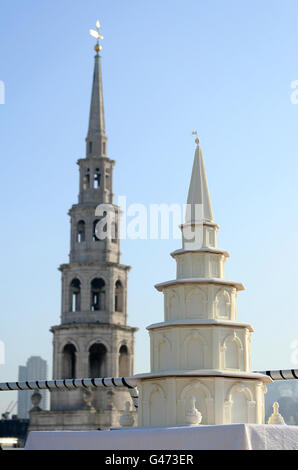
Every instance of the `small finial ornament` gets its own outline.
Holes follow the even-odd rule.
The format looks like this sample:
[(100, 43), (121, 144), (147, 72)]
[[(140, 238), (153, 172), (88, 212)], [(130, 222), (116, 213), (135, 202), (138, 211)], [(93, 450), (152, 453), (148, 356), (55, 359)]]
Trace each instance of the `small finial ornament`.
[(192, 131), (191, 135), (196, 135), (197, 136), (195, 140), (195, 142), (197, 145), (201, 142), (200, 141), (198, 137), (198, 132), (196, 131)]
[(202, 419), (202, 414), (197, 410), (196, 405), (196, 398), (192, 395), (189, 399), (189, 403), (190, 405), (185, 412), (185, 424), (192, 426), (198, 425), (201, 423)]
[(274, 402), (273, 405), (273, 412), (271, 416), (270, 416), (268, 420), (268, 424), (285, 424), (285, 422), (282, 416), (279, 412), (279, 406), (278, 402)]
[(96, 29), (90, 29), (89, 32), (92, 37), (96, 38), (97, 42), (94, 48), (97, 53), (102, 50), (102, 47), (99, 43), (99, 39), (103, 40), (104, 38), (99, 32), (100, 27), (100, 23), (98, 19), (96, 22)]

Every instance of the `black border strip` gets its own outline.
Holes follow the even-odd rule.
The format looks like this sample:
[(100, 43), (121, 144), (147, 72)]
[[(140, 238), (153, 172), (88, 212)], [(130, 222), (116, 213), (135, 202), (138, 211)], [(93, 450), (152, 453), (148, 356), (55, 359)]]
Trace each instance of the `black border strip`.
[(26, 384), (30, 391), (31, 390), (35, 390), (31, 388), (27, 380), (26, 383)]
[(75, 385), (75, 380), (77, 379), (73, 379), (72, 382), (75, 389), (77, 389), (78, 388), (76, 384)]
[(36, 385), (39, 390), (44, 390), (40, 387), (39, 382), (39, 381), (36, 381)]
[(45, 384), (47, 389), (51, 392), (51, 389), (48, 384), (48, 382), (46, 379)]
[(104, 379), (104, 378), (102, 378), (102, 383), (104, 387), (109, 387), (105, 384)]
[(293, 375), (293, 377), (296, 377), (294, 378), (298, 379), (298, 377), (295, 372), (295, 369), (292, 369), (291, 371)]
[(280, 371), (279, 369), (279, 372), (281, 376), (284, 380), (287, 380), (284, 376), (281, 369)]
[(7, 381), (6, 384), (8, 388), (8, 389), (13, 391), (14, 389), (10, 387), (9, 383)]
[(19, 390), (23, 391), (24, 389), (21, 388), (18, 381), (17, 383), (16, 381), (16, 386), (17, 386)]

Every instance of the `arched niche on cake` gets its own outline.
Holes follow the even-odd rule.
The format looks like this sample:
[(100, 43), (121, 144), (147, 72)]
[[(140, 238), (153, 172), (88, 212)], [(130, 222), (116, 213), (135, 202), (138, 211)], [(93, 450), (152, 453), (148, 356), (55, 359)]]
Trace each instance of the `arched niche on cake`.
[(206, 311), (207, 297), (204, 291), (200, 287), (195, 287), (190, 290), (186, 295), (186, 318), (193, 318), (197, 319), (206, 318)]
[(217, 291), (217, 293), (215, 299), (215, 315), (217, 318), (230, 319), (231, 317), (231, 298), (230, 294), (227, 289), (223, 288), (222, 288)]
[(173, 289), (167, 289), (165, 292), (165, 312), (166, 316), (165, 320), (170, 320), (177, 319), (179, 318), (181, 314), (180, 309), (180, 302), (179, 293), (176, 289), (172, 288)]
[(184, 341), (184, 364), (181, 366), (185, 369), (194, 369), (192, 370), (201, 369), (206, 369), (207, 344), (205, 339), (198, 331), (194, 330), (189, 334), (186, 337)]
[(179, 256), (176, 258), (177, 266), (177, 279), (182, 278), (183, 278), (185, 262), (185, 259), (184, 261), (185, 256)]
[(172, 345), (170, 341), (165, 334), (157, 334), (155, 341), (155, 370), (161, 371), (170, 369), (172, 366)]
[(221, 345), (220, 352), (220, 368), (225, 369), (240, 370), (244, 370), (244, 352), (242, 343), (240, 339), (235, 332), (233, 334), (226, 336)]
[(164, 426), (166, 423), (166, 396), (165, 392), (161, 386), (156, 384), (150, 384), (146, 391), (144, 399), (147, 404), (145, 409), (149, 416), (147, 422), (149, 422), (149, 426)]
[(221, 268), (221, 257), (218, 255), (213, 254), (211, 255), (210, 256), (210, 277), (217, 278), (221, 277), (220, 276)]
[(178, 411), (180, 415), (179, 419), (181, 423), (185, 419), (185, 415), (188, 409), (189, 405), (189, 401), (192, 396), (194, 396), (196, 400), (195, 406), (198, 411), (202, 414), (202, 420), (200, 424), (211, 424), (214, 419), (214, 400), (208, 387), (199, 381), (193, 381), (182, 389), (179, 399), (178, 404)]
[(246, 384), (242, 383), (236, 383), (231, 387), (227, 393), (226, 398), (224, 405), (225, 421), (224, 419), (225, 424), (248, 423), (252, 423), (256, 422), (256, 402), (254, 401), (252, 392)]

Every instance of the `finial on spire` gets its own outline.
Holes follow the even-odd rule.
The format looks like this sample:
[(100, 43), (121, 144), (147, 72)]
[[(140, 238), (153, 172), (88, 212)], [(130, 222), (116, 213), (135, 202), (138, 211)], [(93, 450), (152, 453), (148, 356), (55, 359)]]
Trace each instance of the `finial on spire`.
[(99, 32), (100, 26), (100, 22), (96, 21), (96, 30), (92, 29), (90, 31), (91, 36), (97, 39), (97, 42), (95, 48), (96, 54), (94, 58), (94, 68), (92, 89), (88, 132), (86, 140), (86, 157), (106, 157), (107, 153), (107, 138), (105, 134), (105, 121), (104, 114), (103, 91), (102, 82), (101, 61), (101, 57), (99, 53), (101, 46), (99, 43), (99, 39), (103, 39), (103, 36)]
[(94, 29), (90, 29), (89, 32), (91, 36), (97, 39), (97, 42), (94, 48), (97, 53), (102, 50), (102, 46), (99, 43), (99, 39), (103, 40), (104, 38), (99, 32), (100, 27), (100, 23), (98, 19), (96, 22), (96, 30)]
[(195, 140), (195, 143), (198, 145), (200, 143), (200, 139), (198, 137), (198, 132), (196, 131), (192, 131), (191, 135), (196, 135), (197, 136)]

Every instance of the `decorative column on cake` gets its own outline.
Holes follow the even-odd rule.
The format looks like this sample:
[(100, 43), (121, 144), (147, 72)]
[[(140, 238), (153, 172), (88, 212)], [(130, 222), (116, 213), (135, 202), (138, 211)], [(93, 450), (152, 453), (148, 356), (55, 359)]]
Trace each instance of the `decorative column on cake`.
[(265, 411), (264, 406), (265, 382), (271, 382), (270, 378), (262, 374), (251, 372), (251, 334), (253, 330), (249, 324), (236, 321), (236, 306), (237, 292), (244, 289), (241, 283), (225, 280), (224, 267), (228, 252), (217, 247), (217, 239), (218, 225), (214, 222), (200, 142), (197, 137), (195, 154), (188, 196), (185, 223), (181, 226), (183, 242), (183, 247), (170, 254), (177, 262), (177, 279), (156, 285), (157, 290), (164, 293), (164, 321), (149, 326), (151, 354), (151, 373), (136, 375), (140, 379), (139, 388), (139, 426), (166, 426), (204, 424), (264, 423)]

